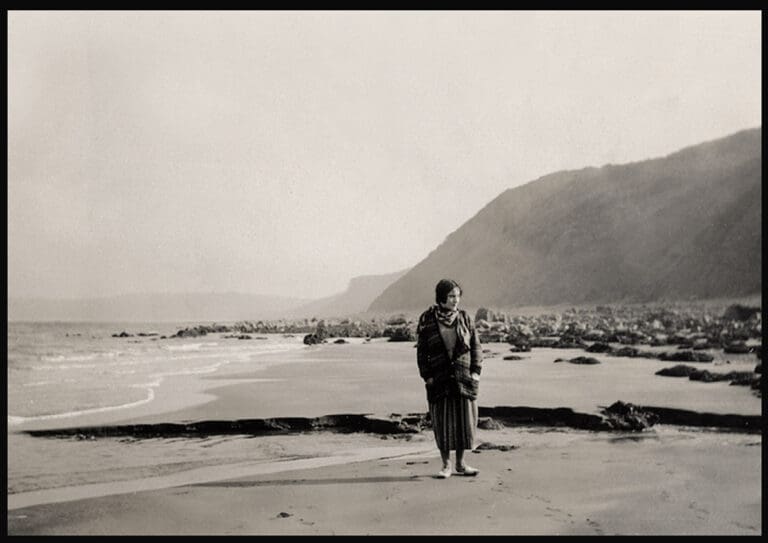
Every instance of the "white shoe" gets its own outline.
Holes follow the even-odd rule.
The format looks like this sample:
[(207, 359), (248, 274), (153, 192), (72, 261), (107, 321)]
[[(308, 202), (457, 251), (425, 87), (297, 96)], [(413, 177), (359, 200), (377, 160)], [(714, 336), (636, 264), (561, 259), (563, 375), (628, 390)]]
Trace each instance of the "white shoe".
[(450, 466), (446, 466), (441, 469), (437, 474), (437, 478), (446, 479), (450, 477), (452, 473)]
[(479, 470), (466, 465), (459, 467), (458, 465), (456, 468), (456, 472), (461, 475), (468, 476), (476, 476), (479, 472)]

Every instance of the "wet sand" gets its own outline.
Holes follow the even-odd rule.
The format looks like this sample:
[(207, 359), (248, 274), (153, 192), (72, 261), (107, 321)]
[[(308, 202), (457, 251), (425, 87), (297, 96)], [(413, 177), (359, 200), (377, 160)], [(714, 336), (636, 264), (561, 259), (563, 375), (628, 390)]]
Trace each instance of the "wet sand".
[[(517, 446), (511, 451), (485, 450), (467, 457), (482, 472), (477, 476), (438, 480), (439, 459), (433, 450), (402, 457), (375, 451), (388, 458), (327, 464), (303, 469), (272, 470), (244, 475), (236, 470), (190, 484), (11, 510), (8, 517), (10, 534), (612, 534), (759, 534), (761, 530), (760, 437), (734, 434), (725, 439), (720, 433), (667, 431), (648, 436), (595, 434), (590, 432), (510, 429), (481, 432), (482, 439)], [(348, 436), (351, 446), (356, 437)]]

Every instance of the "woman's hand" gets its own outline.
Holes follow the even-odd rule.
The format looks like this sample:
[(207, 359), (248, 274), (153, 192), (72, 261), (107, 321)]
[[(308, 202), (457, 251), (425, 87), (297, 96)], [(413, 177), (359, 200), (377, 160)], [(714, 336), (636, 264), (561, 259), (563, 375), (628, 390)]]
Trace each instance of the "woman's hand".
[(471, 373), (471, 378), (475, 381), (479, 381), (480, 377), (479, 374), (475, 373)]

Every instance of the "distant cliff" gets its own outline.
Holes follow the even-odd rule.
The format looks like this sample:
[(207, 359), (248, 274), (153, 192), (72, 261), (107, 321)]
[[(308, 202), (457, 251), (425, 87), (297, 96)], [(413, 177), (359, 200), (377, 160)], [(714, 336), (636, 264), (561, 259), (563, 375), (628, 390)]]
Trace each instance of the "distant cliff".
[(504, 307), (587, 303), (703, 299), (761, 293), (761, 127), (687, 148), (665, 157), (627, 164), (554, 173), (502, 193), (372, 302), (370, 311), (394, 311), (422, 308), (433, 302), (435, 283), (442, 277), (456, 278), (465, 288), (464, 306)]
[(289, 316), (310, 318), (315, 317), (322, 318), (347, 316), (365, 312), (373, 300), (381, 294), (386, 288), (405, 274), (409, 270), (403, 270), (397, 272), (380, 275), (370, 275), (356, 277), (350, 280), (348, 287), (344, 292), (328, 297), (312, 301), (289, 311)]

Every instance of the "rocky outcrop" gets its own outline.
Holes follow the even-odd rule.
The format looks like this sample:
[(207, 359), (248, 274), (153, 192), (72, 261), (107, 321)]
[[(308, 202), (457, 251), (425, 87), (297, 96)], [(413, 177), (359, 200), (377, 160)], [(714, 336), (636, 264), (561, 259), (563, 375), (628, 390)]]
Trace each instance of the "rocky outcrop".
[(496, 430), (503, 429), (504, 425), (490, 417), (478, 417), (478, 427), (482, 429), (489, 430)]
[[(344, 433), (360, 432), (407, 437), (432, 427), (429, 413), (411, 413), (404, 415), (393, 413), (387, 418), (355, 414), (338, 414), (312, 418), (290, 417), (262, 419), (214, 420), (182, 423), (133, 424), (30, 430), (21, 432), (34, 437), (86, 439), (117, 437), (149, 438), (194, 437), (217, 435), (249, 435), (254, 436), (324, 431)], [(516, 406), (479, 407), (479, 419), (488, 430), (503, 427), (566, 427), (596, 431), (641, 431), (655, 424), (702, 426), (748, 432), (761, 432), (761, 416), (703, 413), (662, 407), (638, 406), (618, 401), (598, 414), (578, 413), (569, 408), (543, 408)]]
[(723, 315), (724, 318), (730, 320), (747, 321), (759, 315), (760, 313), (760, 307), (752, 307), (739, 304), (735, 304), (727, 307)]
[(734, 371), (726, 373), (711, 372), (690, 366), (684, 365), (678, 365), (657, 371), (655, 375), (677, 377), (688, 377), (691, 381), (712, 382), (730, 381), (732, 385), (751, 385), (755, 379), (760, 379), (754, 373)]
[(389, 342), (407, 342), (416, 340), (415, 330), (410, 326), (406, 325), (404, 326), (396, 326), (387, 328), (384, 333), (384, 337), (389, 337)]
[(613, 429), (617, 430), (634, 432), (646, 430), (659, 422), (660, 417), (651, 411), (628, 403), (618, 401), (607, 408), (603, 409), (603, 414), (605, 415)]
[(490, 442), (483, 442), (476, 446), (473, 452), (489, 450), (498, 450), (504, 452), (515, 450), (519, 448), (518, 446), (514, 445), (507, 445), (503, 444), (501, 445)]
[(623, 347), (618, 349), (612, 350), (609, 354), (613, 356), (619, 357), (640, 358), (655, 358), (658, 356), (654, 353), (649, 351), (642, 351), (636, 348), (632, 347)]
[(87, 439), (111, 437), (159, 438), (176, 437), (197, 437), (215, 435), (251, 435), (256, 436), (318, 431), (328, 431), (344, 433), (360, 432), (389, 435), (414, 434), (429, 426), (428, 416), (424, 414), (419, 413), (404, 415), (393, 414), (388, 418), (378, 418), (368, 415), (346, 414), (330, 415), (313, 418), (292, 417), (263, 419), (215, 420), (186, 423), (169, 423), (122, 425), (56, 429), (52, 430), (33, 430), (25, 433), (37, 437), (71, 437), (79, 439)]
[(554, 360), (555, 363), (560, 362), (568, 362), (573, 364), (584, 365), (593, 365), (600, 364), (600, 361), (594, 358), (590, 357), (577, 357), (572, 359), (568, 359), (558, 358)]
[(709, 363), (713, 361), (714, 357), (707, 353), (691, 351), (681, 351), (677, 352), (664, 352), (659, 355), (658, 359), (665, 361), (676, 361), (699, 362)]
[(325, 339), (313, 333), (314, 334), (309, 334), (305, 335), (303, 339), (303, 343), (307, 345), (314, 345), (324, 343), (327, 341)]
[(659, 416), (658, 424), (704, 427), (757, 433), (762, 432), (761, 415), (744, 415), (703, 413), (679, 409), (649, 406), (644, 406), (643, 408)]
[(728, 344), (723, 347), (723, 352), (731, 354), (746, 354), (754, 352), (754, 347), (746, 345), (745, 341), (737, 341)]
[(609, 353), (613, 351), (613, 348), (609, 344), (600, 342), (596, 342), (586, 348), (586, 351), (592, 353)]
[(661, 369), (654, 374), (662, 376), (679, 377), (688, 377), (698, 369), (691, 366), (683, 365), (677, 365), (675, 366)]

